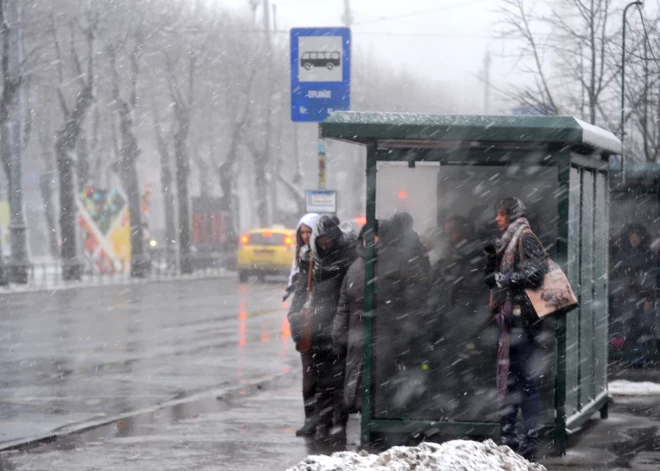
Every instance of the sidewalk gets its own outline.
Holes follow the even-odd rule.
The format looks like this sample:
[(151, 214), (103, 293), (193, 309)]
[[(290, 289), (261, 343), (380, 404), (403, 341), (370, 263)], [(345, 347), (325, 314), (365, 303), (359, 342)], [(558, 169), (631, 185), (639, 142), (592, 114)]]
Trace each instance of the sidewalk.
[[(55, 470), (80, 471), (89, 469), (120, 470), (157, 470), (170, 471), (186, 469), (205, 470), (284, 470), (311, 454), (328, 452), (315, 447), (311, 441), (296, 437), (294, 431), (303, 421), (298, 374), (290, 374), (282, 377), (261, 390), (230, 392), (219, 397), (190, 403), (161, 414), (149, 414), (130, 420), (120, 421), (84, 434), (64, 437), (50, 444), (41, 445), (29, 450), (0, 455), (0, 470), (27, 471)], [(630, 397), (616, 396), (608, 421), (595, 418), (586, 426), (584, 432), (573, 438), (567, 456), (540, 460), (550, 470), (658, 470), (660, 440), (658, 433), (660, 422), (660, 396), (644, 397)], [(353, 416), (349, 424), (349, 449), (357, 446), (359, 423)]]

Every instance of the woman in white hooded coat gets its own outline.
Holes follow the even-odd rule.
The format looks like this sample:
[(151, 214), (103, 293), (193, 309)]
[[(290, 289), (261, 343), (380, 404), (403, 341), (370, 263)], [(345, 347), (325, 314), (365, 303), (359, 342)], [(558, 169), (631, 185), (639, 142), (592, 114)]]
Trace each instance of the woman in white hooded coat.
[[(317, 422), (315, 402), (316, 386), (315, 376), (310, 374), (313, 366), (312, 352), (300, 352), (301, 356), (303, 371), (303, 394), (305, 417), (305, 422), (303, 426), (295, 432), (297, 436), (312, 436), (315, 434)], [(314, 213), (309, 213), (301, 218), (297, 226), (296, 237), (296, 253), (293, 261), (288, 285), (284, 299), (286, 300), (294, 291), (296, 284), (296, 280), (300, 275), (300, 253), (302, 249), (309, 246), (313, 229), (321, 215)], [(295, 293), (291, 303), (290, 313), (298, 312), (306, 300)]]

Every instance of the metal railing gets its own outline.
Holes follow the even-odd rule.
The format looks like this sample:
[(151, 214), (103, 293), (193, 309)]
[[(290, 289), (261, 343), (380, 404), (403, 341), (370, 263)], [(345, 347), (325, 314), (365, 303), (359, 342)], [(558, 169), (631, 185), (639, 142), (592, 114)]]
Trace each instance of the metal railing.
[(27, 283), (8, 283), (7, 274), (16, 269), (10, 261), (5, 261), (0, 272), (0, 290), (18, 291), (40, 289), (56, 289), (70, 287), (96, 286), (145, 283), (151, 281), (180, 280), (196, 279), (227, 276), (234, 268), (233, 257), (225, 254), (191, 254), (192, 273), (180, 273), (178, 259), (173, 254), (158, 253), (147, 256), (143, 269), (143, 276), (131, 276), (128, 266), (118, 270), (101, 269), (88, 260), (82, 260), (75, 263), (80, 271), (80, 280), (66, 280), (64, 276), (64, 265), (60, 259), (44, 259), (33, 261), (21, 267), (26, 273)]

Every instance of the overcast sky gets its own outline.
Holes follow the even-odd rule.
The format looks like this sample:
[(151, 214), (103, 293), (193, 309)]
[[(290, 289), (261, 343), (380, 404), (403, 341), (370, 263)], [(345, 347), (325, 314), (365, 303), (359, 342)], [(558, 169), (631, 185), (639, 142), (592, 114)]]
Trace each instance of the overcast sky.
[[(350, 0), (353, 19), (352, 31), (353, 47), (378, 58), (398, 68), (403, 68), (425, 77), (438, 80), (451, 88), (450, 93), (454, 96), (464, 96), (467, 108), (478, 113), (483, 106), (483, 84), (477, 77), (482, 72), (485, 54), (490, 49), (492, 54), (491, 79), (496, 86), (517, 78), (512, 71), (512, 66), (501, 59), (502, 53), (512, 52), (517, 47), (514, 43), (493, 38), (497, 28), (496, 0)], [(344, 0), (270, 0), (271, 5), (277, 5), (277, 28), (285, 33), (279, 35), (279, 40), (288, 41), (288, 30), (292, 27), (341, 26)], [(248, 11), (248, 0), (214, 0), (220, 5), (236, 10)], [(502, 107), (508, 105), (496, 104), (494, 95), (490, 111), (509, 112)]]
[[(371, 54), (394, 67), (406, 69), (420, 76), (436, 79), (450, 88), (449, 93), (454, 97), (461, 97), (458, 112), (484, 112), (484, 84), (478, 77), (482, 74), (485, 55), (489, 50), (491, 54), (490, 80), (494, 87), (506, 88), (513, 83), (519, 84), (528, 81), (530, 77), (520, 73), (511, 59), (522, 45), (514, 40), (497, 38), (499, 16), (497, 12), (499, 0), (349, 0), (353, 17), (352, 36), (354, 49)], [(277, 27), (282, 33), (278, 35), (280, 41), (288, 41), (288, 30), (292, 27), (341, 26), (345, 0), (269, 0), (271, 5), (277, 5)], [(490, 113), (509, 114), (516, 105), (498, 98), (498, 92), (491, 91)], [(248, 0), (209, 0), (234, 10), (249, 11)], [(644, 9), (648, 18), (657, 8), (657, 1), (647, 1)], [(613, 7), (625, 6), (625, 0), (614, 0)], [(629, 14), (629, 21), (638, 22), (638, 16)], [(543, 8), (543, 1), (537, 3), (537, 8)], [(620, 19), (616, 13), (617, 24)], [(257, 0), (261, 6), (263, 0)]]

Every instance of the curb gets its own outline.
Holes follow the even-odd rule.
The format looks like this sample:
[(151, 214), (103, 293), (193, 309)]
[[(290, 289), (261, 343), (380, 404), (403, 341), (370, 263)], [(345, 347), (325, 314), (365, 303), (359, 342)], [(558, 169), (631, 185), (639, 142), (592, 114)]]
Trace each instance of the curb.
[(226, 271), (221, 273), (196, 276), (180, 276), (165, 278), (149, 278), (145, 279), (129, 278), (130, 277), (118, 279), (113, 282), (101, 283), (83, 282), (71, 282), (71, 284), (55, 284), (51, 286), (18, 287), (9, 285), (9, 288), (4, 287), (0, 287), (0, 294), (5, 294), (9, 295), (33, 293), (38, 292), (54, 292), (64, 290), (78, 289), (97, 288), (116, 286), (135, 285), (155, 283), (187, 282), (214, 279), (232, 278), (237, 275), (233, 272)]
[(265, 379), (245, 383), (239, 387), (235, 387), (219, 389), (218, 388), (196, 392), (183, 398), (173, 399), (145, 408), (96, 420), (90, 420), (66, 425), (56, 428), (51, 431), (30, 437), (11, 440), (0, 444), (0, 452), (15, 450), (29, 446), (35, 446), (44, 442), (51, 441), (63, 436), (84, 432), (122, 420), (157, 411), (178, 405), (214, 397), (219, 400), (224, 400), (225, 396), (236, 395), (241, 398), (248, 397), (263, 391), (267, 387), (271, 386), (286, 377), (290, 378), (291, 383), (300, 378), (292, 372), (287, 372)]

